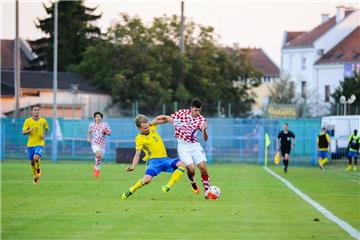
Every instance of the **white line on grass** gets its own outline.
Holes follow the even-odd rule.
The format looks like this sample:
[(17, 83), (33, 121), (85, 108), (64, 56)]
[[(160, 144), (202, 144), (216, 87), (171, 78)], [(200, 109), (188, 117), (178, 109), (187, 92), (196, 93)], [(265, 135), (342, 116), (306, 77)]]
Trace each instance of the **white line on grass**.
[(360, 232), (348, 223), (337, 217), (332, 213), (321, 205), (302, 192), (288, 181), (283, 178), (268, 168), (268, 167), (264, 166), (264, 169), (282, 182), (289, 188), (317, 210), (330, 220), (337, 224), (338, 225), (344, 230), (352, 236), (352, 237), (356, 239), (360, 239)]

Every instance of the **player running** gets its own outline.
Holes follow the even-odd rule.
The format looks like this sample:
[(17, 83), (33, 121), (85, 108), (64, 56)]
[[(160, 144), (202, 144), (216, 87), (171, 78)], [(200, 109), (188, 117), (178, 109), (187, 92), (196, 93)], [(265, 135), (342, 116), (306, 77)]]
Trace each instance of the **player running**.
[(318, 148), (319, 156), (318, 164), (321, 170), (324, 170), (324, 166), (328, 161), (328, 154), (330, 142), (330, 138), (328, 134), (326, 133), (326, 129), (327, 128), (323, 127), (321, 132), (318, 136), (317, 139), (317, 144)]
[(43, 154), (43, 150), (45, 143), (45, 137), (48, 131), (48, 121), (44, 118), (40, 117), (40, 105), (36, 105), (32, 107), (31, 115), (32, 116), (26, 119), (23, 125), (22, 134), (24, 135), (28, 135), (27, 148), (28, 153), (28, 157), (30, 161), (34, 178), (33, 183), (38, 184), (42, 172), (40, 166), (40, 160)]
[[(295, 147), (295, 141), (296, 143), (295, 135), (292, 131), (288, 130), (288, 123), (284, 123), (283, 129), (285, 130), (279, 132), (277, 139), (277, 150), (278, 152), (281, 151), (281, 154), (283, 158), (283, 162), (284, 166), (283, 167), (284, 173), (287, 173), (288, 170), (289, 158), (291, 150), (291, 149)], [(291, 138), (293, 138), (293, 144), (291, 139)]]
[(349, 163), (347, 169), (346, 167), (346, 171), (350, 171), (351, 169), (355, 171), (357, 170), (357, 156), (359, 151), (360, 141), (360, 136), (357, 135), (358, 132), (357, 129), (355, 129), (353, 134), (349, 136), (348, 151), (348, 159)]
[[(90, 123), (88, 128), (87, 141), (92, 144), (91, 145), (92, 150), (95, 155), (95, 164), (93, 169), (93, 173), (96, 178), (100, 175), (100, 168), (105, 151), (106, 140), (105, 139), (106, 135), (110, 135), (111, 131), (110, 127), (108, 123), (103, 121), (103, 114), (100, 112), (95, 112), (94, 115), (94, 122)], [(91, 135), (92, 133), (92, 137), (91, 139)]]
[(197, 99), (194, 99), (191, 104), (191, 109), (182, 109), (172, 114), (167, 118), (168, 122), (172, 123), (175, 129), (175, 136), (178, 140), (178, 154), (181, 160), (186, 164), (188, 177), (190, 180), (191, 185), (194, 193), (199, 194), (200, 191), (196, 183), (195, 176), (195, 165), (199, 168), (204, 189), (205, 195), (210, 186), (209, 180), (209, 176), (206, 164), (207, 160), (205, 152), (203, 148), (197, 139), (197, 132), (198, 130), (202, 132), (203, 138), (206, 142), (208, 140), (208, 136), (207, 131), (208, 125), (205, 117), (200, 114), (202, 105), (201, 101)]
[(135, 123), (140, 132), (135, 138), (136, 146), (136, 152), (134, 156), (132, 165), (126, 168), (127, 172), (135, 170), (140, 158), (141, 151), (144, 151), (145, 157), (142, 159), (147, 162), (147, 168), (142, 179), (138, 180), (128, 191), (123, 193), (121, 197), (122, 200), (126, 200), (130, 196), (136, 191), (151, 182), (152, 178), (163, 172), (172, 172), (171, 178), (166, 185), (162, 186), (162, 191), (167, 192), (170, 190), (174, 183), (178, 181), (186, 170), (184, 162), (177, 158), (168, 158), (166, 150), (163, 141), (156, 129), (157, 125), (166, 122), (166, 116), (161, 115), (157, 117), (150, 123), (145, 116), (140, 114), (135, 118)]

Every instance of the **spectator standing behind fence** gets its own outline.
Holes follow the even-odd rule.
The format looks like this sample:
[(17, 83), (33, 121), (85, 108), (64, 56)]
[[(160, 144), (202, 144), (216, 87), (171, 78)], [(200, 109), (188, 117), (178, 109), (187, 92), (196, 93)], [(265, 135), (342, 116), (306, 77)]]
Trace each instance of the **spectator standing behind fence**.
[[(295, 147), (295, 143), (296, 139), (295, 140), (295, 135), (292, 131), (288, 130), (288, 123), (284, 123), (284, 127), (283, 125), (284, 130), (279, 132), (277, 139), (277, 149), (278, 153), (280, 151), (283, 158), (283, 167), (284, 173), (287, 173), (288, 170), (289, 158), (291, 150), (291, 149)], [(294, 141), (292, 143), (292, 137)]]
[[(94, 115), (94, 122), (90, 123), (89, 125), (87, 137), (88, 142), (91, 143), (91, 147), (93, 152), (95, 155), (95, 163), (93, 171), (94, 177), (98, 177), (100, 173), (100, 168), (105, 151), (106, 141), (105, 139), (106, 135), (110, 135), (111, 131), (110, 127), (108, 123), (103, 121), (103, 114), (100, 112), (95, 112)], [(92, 133), (92, 137), (91, 139), (91, 135)]]
[(355, 129), (353, 134), (349, 136), (348, 151), (348, 166), (346, 169), (346, 171), (354, 170), (355, 172), (357, 169), (357, 157), (359, 150), (360, 140), (360, 136), (357, 135), (358, 132), (357, 129)]
[(34, 177), (33, 181), (35, 185), (39, 183), (39, 179), (41, 175), (40, 160), (43, 154), (43, 150), (45, 143), (45, 137), (48, 131), (48, 121), (44, 118), (40, 117), (40, 105), (36, 105), (32, 107), (31, 114), (32, 116), (26, 119), (23, 125), (22, 134), (24, 135), (28, 135), (27, 147), (28, 155), (31, 164), (32, 170)]
[(326, 129), (327, 128), (323, 127), (320, 134), (318, 135), (317, 140), (317, 144), (318, 148), (319, 156), (318, 164), (321, 170), (324, 170), (324, 166), (328, 161), (328, 155), (330, 140), (330, 136), (327, 134)]

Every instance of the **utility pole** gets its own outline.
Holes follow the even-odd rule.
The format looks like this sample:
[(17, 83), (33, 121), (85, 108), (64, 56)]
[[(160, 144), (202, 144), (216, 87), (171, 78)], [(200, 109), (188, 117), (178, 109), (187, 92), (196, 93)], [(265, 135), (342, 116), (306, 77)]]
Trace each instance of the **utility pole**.
[(20, 48), (19, 29), (19, 1), (17, 0), (16, 1), (15, 9), (16, 13), (16, 29), (14, 58), (14, 70), (15, 68), (14, 75), (15, 97), (15, 118), (19, 118), (20, 114), (19, 113), (19, 105), (20, 85)]
[(181, 11), (180, 28), (180, 40), (179, 44), (180, 56), (180, 84), (184, 84), (184, 65), (183, 60), (185, 48), (184, 39), (184, 1), (181, 1)]
[(53, 48), (54, 46), (53, 57), (53, 106), (52, 137), (52, 162), (56, 162), (57, 160), (57, 87), (58, 83), (57, 79), (57, 75), (58, 53), (58, 45), (57, 41), (58, 35), (58, 2), (59, 1), (55, 0), (54, 7), (54, 41)]

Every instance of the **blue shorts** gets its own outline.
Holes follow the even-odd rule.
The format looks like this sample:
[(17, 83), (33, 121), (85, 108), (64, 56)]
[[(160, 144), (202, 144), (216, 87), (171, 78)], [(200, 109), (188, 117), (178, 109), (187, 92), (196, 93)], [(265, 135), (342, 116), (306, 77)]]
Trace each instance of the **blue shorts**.
[(327, 158), (328, 156), (328, 151), (325, 150), (325, 151), (320, 150), (319, 153), (319, 157), (322, 158)]
[(348, 153), (348, 157), (350, 158), (354, 158), (352, 157), (356, 158), (357, 156), (357, 152), (353, 151), (349, 151)]
[(29, 147), (27, 148), (28, 154), (28, 156), (29, 160), (33, 160), (34, 155), (40, 155), (38, 156), (42, 157), (43, 151), (43, 146), (36, 146), (34, 147)]
[(167, 157), (163, 158), (153, 158), (149, 160), (148, 160), (147, 164), (148, 164), (147, 168), (145, 172), (146, 175), (149, 175), (153, 177), (158, 175), (159, 173), (164, 172), (174, 172), (177, 168), (176, 164), (181, 160), (178, 158), (172, 158)]

